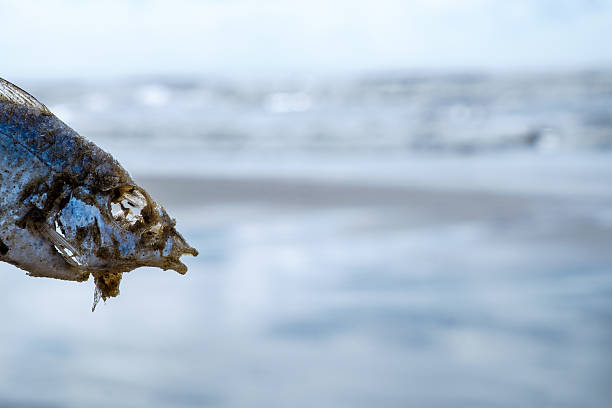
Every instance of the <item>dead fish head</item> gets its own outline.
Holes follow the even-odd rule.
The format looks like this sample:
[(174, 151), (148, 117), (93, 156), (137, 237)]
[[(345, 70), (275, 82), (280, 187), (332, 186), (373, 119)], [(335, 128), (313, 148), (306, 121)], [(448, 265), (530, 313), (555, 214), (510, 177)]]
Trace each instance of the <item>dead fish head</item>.
[(145, 190), (135, 185), (124, 185), (107, 190), (92, 191), (89, 187), (81, 186), (71, 191), (55, 210), (50, 212), (45, 224), (46, 234), (65, 261), (75, 268), (90, 272), (96, 276), (106, 276), (129, 271), (141, 266), (151, 266), (174, 270), (184, 275), (188, 268), (180, 261), (180, 257), (185, 254), (196, 256), (198, 252), (188, 244), (175, 228), (175, 222), (158, 203), (152, 200)]
[(48, 108), (20, 88), (0, 78), (0, 187), (2, 193), (0, 207), (0, 260), (14, 264), (34, 276), (83, 281), (92, 273), (96, 281), (97, 292), (101, 297), (116, 296), (122, 273), (144, 265), (172, 269), (184, 275), (187, 269), (179, 260), (183, 254), (197, 255), (197, 251), (188, 245), (175, 228), (175, 222), (144, 190), (135, 184), (129, 175), (112, 156), (81, 136), (51, 113)]

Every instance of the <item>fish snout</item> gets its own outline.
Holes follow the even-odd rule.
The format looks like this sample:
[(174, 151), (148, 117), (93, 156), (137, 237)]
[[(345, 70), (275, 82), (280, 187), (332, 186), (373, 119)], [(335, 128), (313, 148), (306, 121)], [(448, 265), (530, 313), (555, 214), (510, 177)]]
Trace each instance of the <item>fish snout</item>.
[(160, 256), (162, 263), (161, 267), (166, 270), (170, 269), (174, 270), (180, 274), (185, 274), (187, 271), (187, 266), (180, 261), (180, 256), (187, 255), (197, 256), (198, 252), (195, 248), (191, 247), (182, 236), (181, 234), (176, 231), (173, 227), (171, 227), (160, 251)]

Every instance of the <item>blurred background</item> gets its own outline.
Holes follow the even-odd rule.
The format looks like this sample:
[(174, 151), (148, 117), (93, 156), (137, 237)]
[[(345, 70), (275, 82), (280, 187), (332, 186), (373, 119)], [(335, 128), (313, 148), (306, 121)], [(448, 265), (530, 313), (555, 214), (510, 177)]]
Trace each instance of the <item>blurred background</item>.
[(409, 407), (607, 407), (612, 403), (612, 27), (612, 1), (377, 0), (295, 1), (210, 0), (85, 2), (73, 0), (34, 1), (0, 0), (3, 31), (0, 76), (28, 90), (73, 128), (108, 151), (177, 219), (178, 228), (201, 256), (187, 259), (188, 275), (143, 267), (124, 276), (120, 296), (91, 311), (94, 284), (31, 278), (9, 264), (0, 264), (0, 307), (6, 315), (0, 328), (0, 407)]

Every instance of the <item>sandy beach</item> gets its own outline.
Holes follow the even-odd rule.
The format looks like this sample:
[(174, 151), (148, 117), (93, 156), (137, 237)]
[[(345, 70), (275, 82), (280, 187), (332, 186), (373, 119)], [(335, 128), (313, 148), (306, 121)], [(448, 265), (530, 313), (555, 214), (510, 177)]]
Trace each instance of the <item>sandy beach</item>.
[[(484, 189), (480, 191), (450, 190), (433, 187), (428, 189), (418, 186), (388, 186), (354, 181), (342, 183), (333, 181), (327, 182), (314, 180), (261, 177), (143, 177), (137, 179), (154, 197), (173, 209), (194, 213), (211, 206), (255, 207), (307, 213), (345, 209), (361, 210), (384, 214), (397, 220), (388, 227), (405, 229), (435, 225), (470, 223), (489, 224), (493, 227), (505, 227), (506, 238), (520, 231), (526, 239), (538, 239), (539, 244), (562, 241), (576, 245), (591, 247), (594, 251), (604, 250), (612, 233), (612, 220), (607, 219), (608, 214), (597, 214), (596, 210), (611, 203), (611, 198), (604, 197), (558, 196), (544, 192), (540, 194), (495, 192)], [(545, 228), (541, 224), (552, 217), (563, 218), (564, 222), (552, 223)]]

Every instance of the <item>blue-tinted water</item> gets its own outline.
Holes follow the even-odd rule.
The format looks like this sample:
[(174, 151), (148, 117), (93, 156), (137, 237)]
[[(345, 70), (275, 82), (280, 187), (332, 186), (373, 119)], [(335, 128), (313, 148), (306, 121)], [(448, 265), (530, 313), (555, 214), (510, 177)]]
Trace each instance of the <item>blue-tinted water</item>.
[(558, 151), (610, 148), (612, 144), (612, 118), (609, 113), (612, 102), (612, 71), (582, 71), (565, 73), (501, 74), (439, 74), (393, 73), (336, 78), (303, 78), (252, 81), (197, 77), (136, 79), (98, 83), (77, 82), (25, 84), (62, 118), (96, 140), (122, 144), (146, 142), (157, 146), (226, 151), (279, 151), (350, 152), (446, 151), (462, 153), (504, 149), (520, 149)]

